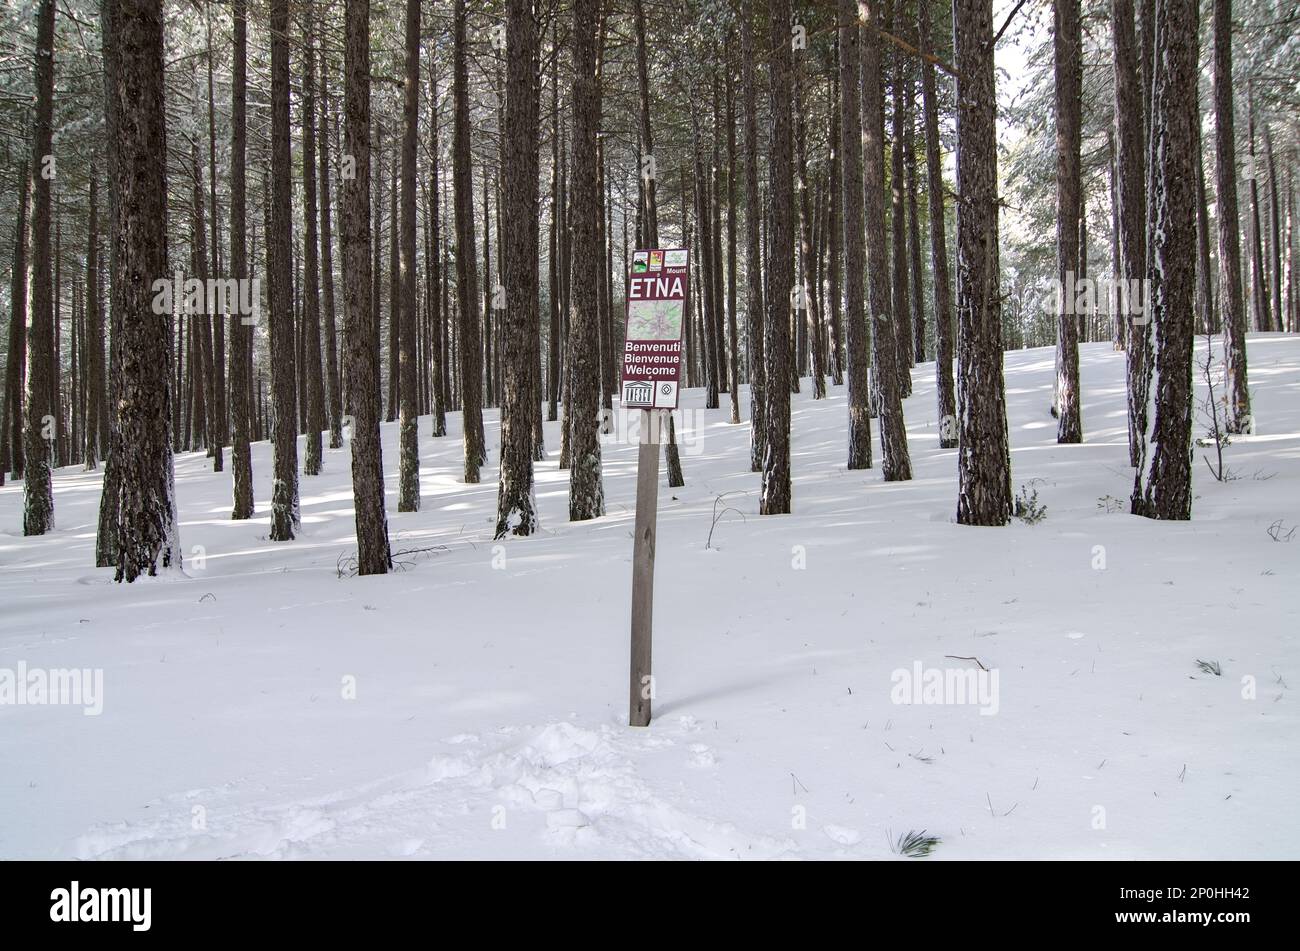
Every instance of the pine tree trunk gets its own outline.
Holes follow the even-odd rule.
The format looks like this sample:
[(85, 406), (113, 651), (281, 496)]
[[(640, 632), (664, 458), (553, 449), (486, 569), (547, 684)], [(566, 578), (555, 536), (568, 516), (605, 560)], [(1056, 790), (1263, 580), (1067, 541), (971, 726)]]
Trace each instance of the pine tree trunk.
[(957, 262), (959, 491), (957, 513), (959, 524), (996, 526), (1008, 523), (1012, 505), (1001, 330), (1001, 293), (998, 248), (997, 154), (995, 116), (996, 107), (991, 0), (954, 0), (954, 47), (957, 78)]
[[(896, 365), (896, 374), (902, 398), (910, 397), (912, 391), (911, 368), (914, 364), (911, 324), (911, 292), (907, 250), (904, 151), (907, 94), (904, 81), (905, 67), (903, 51), (891, 48), (884, 59), (891, 61), (892, 122), (890, 191), (891, 197), (890, 221), (892, 237), (891, 257), (892, 273), (892, 329), (897, 342), (898, 359)], [(895, 0), (896, 10), (890, 7), (887, 0), (885, 18), (887, 25), (896, 13), (897, 26), (886, 25), (886, 31), (901, 29), (906, 13), (901, 0)]]
[(111, 42), (106, 44), (106, 74), (110, 83), (110, 165), (114, 179), (110, 235), (119, 253), (113, 291), (115, 310), (120, 316), (120, 337), (113, 365), (117, 436), (113, 464), (118, 470), (116, 580), (131, 582), (142, 574), (155, 575), (159, 567), (180, 567), (181, 559), (176, 512), (171, 434), (171, 317), (153, 312), (153, 276), (168, 274), (167, 252), (163, 18), (160, 0), (119, 0), (112, 15)]
[(11, 278), (11, 305), (6, 369), (4, 454), (3, 467), (9, 469), (15, 479), (23, 476), (24, 435), (24, 408), (27, 362), (27, 279), (28, 217), (32, 181), (27, 163), (23, 161), (18, 168), (18, 193), (16, 201), (18, 216), (14, 237)]
[[(1139, 77), (1149, 77), (1149, 72), (1139, 73), (1139, 64), (1148, 65), (1145, 47), (1140, 51), (1134, 29), (1134, 9), (1132, 0), (1112, 0), (1114, 110), (1116, 118), (1116, 151), (1120, 262), (1120, 291), (1117, 300), (1118, 318), (1125, 326), (1127, 408), (1130, 466), (1139, 467), (1147, 427), (1149, 391), (1153, 356), (1148, 294), (1143, 291), (1146, 276), (1147, 158), (1145, 152), (1146, 105)], [(1147, 22), (1144, 18), (1143, 43), (1147, 43)]]
[(1251, 414), (1246, 347), (1247, 320), (1243, 297), (1239, 218), (1236, 186), (1237, 180), (1236, 147), (1234, 131), (1231, 32), (1232, 0), (1215, 0), (1213, 15), (1214, 52), (1215, 170), (1216, 217), (1218, 239), (1219, 295), (1224, 337), (1225, 374), (1226, 426), (1228, 433), (1242, 433), (1248, 428)]
[(833, 386), (842, 386), (844, 382), (844, 362), (842, 320), (843, 303), (841, 261), (844, 232), (842, 171), (843, 163), (841, 120), (840, 75), (838, 64), (833, 72), (828, 105), (830, 116), (829, 130), (830, 166), (829, 194), (828, 247), (829, 321), (828, 359)]
[[(302, 160), (304, 203), (303, 302), (302, 306), (304, 366), (302, 370), (306, 384), (307, 419), (304, 470), (304, 475), (318, 475), (322, 471), (323, 431), (326, 427), (324, 382), (322, 371), (320, 316), (319, 242), (317, 229), (315, 59), (313, 27), (309, 27), (304, 38), (305, 53), (302, 76)], [(315, 13), (309, 5), (305, 13), (309, 22)]]
[(501, 452), (496, 531), (497, 539), (509, 534), (525, 536), (536, 533), (538, 522), (534, 493), (533, 422), (539, 414), (531, 379), (535, 360), (532, 341), (537, 339), (536, 305), (538, 290), (538, 120), (540, 91), (536, 81), (539, 52), (538, 28), (529, 0), (509, 0), (506, 9), (506, 159), (504, 168), (505, 216), (512, 224), (503, 238), (506, 307), (503, 317), (503, 402), (501, 412)]
[(405, 14), (405, 83), (403, 103), (403, 134), (401, 148), (400, 214), (401, 218), (400, 251), (400, 302), (395, 302), (400, 308), (399, 398), (400, 403), (399, 448), (399, 512), (414, 512), (420, 509), (419, 451), (418, 438), (419, 395), (417, 387), (417, 300), (416, 219), (416, 154), (419, 112), (420, 0), (407, 0)]
[(320, 61), (320, 81), (321, 85), (318, 151), (318, 173), (320, 188), (320, 260), (324, 341), (326, 402), (330, 435), (329, 448), (342, 448), (342, 401), (339, 365), (337, 327), (337, 313), (333, 272), (332, 204), (330, 182), (330, 157), (328, 129), (330, 118), (326, 56), (323, 50)]
[(293, 322), (293, 274), (289, 92), (288, 0), (272, 0), (271, 15), (271, 227), (267, 238), (271, 262), (270, 285), (270, 350), (272, 403), (273, 483), (270, 539), (276, 541), (293, 540), (300, 525), (297, 461), (297, 423), (295, 338)]
[(864, 311), (866, 256), (864, 243), (863, 136), (861, 98), (861, 31), (858, 25), (858, 0), (839, 0), (838, 63), (841, 94), (839, 151), (842, 157), (843, 244), (845, 257), (844, 318), (846, 326), (848, 396), (848, 469), (865, 469), (872, 467), (872, 447), (870, 415), (870, 332)]
[(792, 507), (790, 437), (791, 405), (789, 381), (791, 377), (790, 296), (795, 284), (794, 261), (793, 131), (792, 126), (793, 72), (790, 30), (791, 9), (789, 0), (773, 0), (769, 4), (769, 56), (771, 120), (769, 176), (772, 206), (769, 242), (767, 317), (764, 327), (765, 383), (767, 440), (763, 459), (760, 514), (788, 514)]
[(453, 70), (454, 108), (453, 174), (456, 238), (457, 297), (459, 316), (458, 340), (461, 396), (464, 437), (464, 479), (466, 483), (479, 483), (479, 469), (487, 459), (482, 419), (483, 370), (481, 325), (478, 316), (478, 300), (471, 157), (465, 0), (455, 0)]
[(1074, 306), (1079, 254), (1079, 224), (1081, 209), (1080, 152), (1081, 142), (1082, 52), (1080, 18), (1080, 0), (1053, 0), (1057, 174), (1057, 250), (1056, 273), (1058, 292), (1057, 302), (1056, 405), (1058, 413), (1057, 443), (1082, 443), (1081, 402), (1078, 353), (1079, 319)]
[[(902, 339), (911, 339), (906, 332), (908, 311), (904, 302), (897, 316), (892, 314), (886, 241), (884, 197), (884, 123), (881, 81), (883, 60), (880, 34), (881, 12), (879, 3), (859, 0), (861, 68), (861, 102), (865, 200), (865, 222), (869, 320), (883, 460), (882, 473), (885, 482), (911, 479), (910, 459), (902, 407), (903, 385), (911, 375), (900, 355), (898, 326), (903, 326)], [(902, 281), (906, 281), (906, 265), (903, 257)], [(900, 306), (896, 294), (892, 306)]]
[(102, 418), (106, 403), (103, 396), (105, 383), (103, 342), (104, 333), (100, 278), (98, 206), (98, 179), (91, 176), (89, 196), (89, 236), (87, 256), (86, 335), (83, 345), (83, 361), (85, 368), (85, 417), (83, 422), (85, 467), (88, 471), (96, 469), (108, 447), (102, 440), (104, 429)]
[(940, 449), (957, 448), (958, 436), (953, 375), (954, 339), (952, 304), (945, 221), (945, 194), (942, 171), (938, 125), (938, 111), (934, 66), (924, 57), (929, 53), (932, 29), (929, 13), (929, 0), (919, 0), (919, 48), (922, 54), (922, 92), (926, 149), (927, 200), (930, 216), (930, 229), (934, 298), (934, 339), (937, 407), (939, 426)]
[[(230, 259), (230, 275), (237, 280), (249, 280), (246, 247), (247, 43), (247, 0), (234, 0), (231, 128), (232, 130), (230, 197), (231, 202)], [(261, 303), (253, 300), (254, 314), (237, 313), (230, 318), (230, 366), (231, 414), (233, 426), (232, 458), (233, 492), (232, 520), (245, 520), (254, 515), (250, 438), (251, 434), (250, 405), (252, 324)]]
[(351, 418), (352, 478), (358, 547), (357, 568), (360, 575), (383, 574), (392, 569), (384, 502), (384, 482), (379, 428), (380, 390), (378, 367), (379, 337), (378, 312), (372, 306), (370, 207), (371, 172), (370, 123), (370, 0), (347, 0), (345, 24), (345, 130), (344, 153), (354, 159), (353, 177), (341, 181), (340, 227), (343, 262), (344, 311), (344, 388), (348, 401), (344, 409)]
[(604, 514), (601, 451), (598, 428), (599, 390), (597, 291), (602, 254), (598, 243), (599, 225), (598, 175), (596, 141), (601, 115), (601, 88), (597, 68), (604, 37), (602, 26), (597, 37), (599, 0), (574, 0), (573, 45), (574, 76), (572, 102), (574, 120), (572, 202), (573, 228), (573, 283), (569, 338), (572, 394), (568, 419), (571, 429), (570, 468), (570, 521), (587, 520)]
[(797, 97), (798, 113), (796, 139), (797, 167), (799, 184), (800, 256), (802, 264), (802, 300), (804, 304), (804, 318), (800, 325), (804, 333), (813, 338), (811, 345), (811, 372), (814, 400), (823, 399), (827, 396), (821, 350), (816, 333), (808, 334), (808, 327), (816, 328), (819, 324), (816, 290), (818, 283), (815, 272), (814, 226), (812, 204), (807, 172), (807, 127), (802, 89)]
[(1198, 6), (1195, 0), (1160, 0), (1157, 9), (1157, 47), (1150, 150), (1153, 166), (1153, 207), (1149, 208), (1151, 259), (1147, 262), (1152, 314), (1156, 332), (1155, 448), (1143, 488), (1140, 475), (1133, 499), (1133, 513), (1159, 519), (1188, 520), (1191, 514), (1193, 320), (1196, 243), (1195, 230), (1194, 124), (1199, 120), (1196, 95)]
[(51, 473), (55, 460), (58, 421), (53, 396), (56, 367), (54, 348), (51, 228), (52, 201), (51, 188), (54, 166), (52, 135), (54, 76), (54, 0), (41, 0), (37, 15), (35, 66), (36, 102), (31, 164), (34, 186), (30, 299), (27, 331), (28, 369), (24, 442), (24, 536), (41, 535), (54, 528), (54, 506)]

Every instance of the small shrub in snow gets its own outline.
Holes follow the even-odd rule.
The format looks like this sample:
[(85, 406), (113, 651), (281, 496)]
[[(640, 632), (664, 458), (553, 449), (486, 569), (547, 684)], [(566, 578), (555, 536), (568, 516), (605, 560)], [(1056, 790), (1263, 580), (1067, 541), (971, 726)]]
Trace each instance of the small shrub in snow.
[(1044, 519), (1047, 513), (1046, 505), (1039, 504), (1037, 490), (1027, 485), (1022, 485), (1014, 500), (1013, 516), (1030, 525), (1036, 524)]
[(919, 858), (929, 856), (941, 841), (940, 837), (927, 835), (925, 830), (918, 831), (912, 830), (899, 836), (896, 841), (891, 841), (891, 850), (897, 854), (910, 858)]
[(1217, 661), (1208, 661), (1197, 659), (1196, 663), (1198, 668), (1203, 672), (1217, 676), (1221, 676), (1221, 667)]

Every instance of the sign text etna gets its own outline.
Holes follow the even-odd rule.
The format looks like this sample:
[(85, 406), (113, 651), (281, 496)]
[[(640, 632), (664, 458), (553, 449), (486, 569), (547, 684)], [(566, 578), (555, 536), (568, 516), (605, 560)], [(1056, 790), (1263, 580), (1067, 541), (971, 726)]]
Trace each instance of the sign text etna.
[(627, 319), (622, 367), (622, 403), (627, 408), (677, 409), (682, 371), (682, 338), (689, 291), (689, 253), (687, 249), (652, 249), (635, 251), (627, 291)]

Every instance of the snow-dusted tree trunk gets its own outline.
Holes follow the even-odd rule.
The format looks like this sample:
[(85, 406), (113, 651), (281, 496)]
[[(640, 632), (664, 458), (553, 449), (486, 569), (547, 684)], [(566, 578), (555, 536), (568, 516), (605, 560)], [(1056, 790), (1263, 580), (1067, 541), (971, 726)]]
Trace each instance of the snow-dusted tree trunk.
[[(234, 0), (231, 125), (232, 129), (231, 173), (230, 183), (231, 221), (230, 275), (237, 280), (248, 280), (246, 243), (247, 41), (247, 0)], [(231, 414), (233, 426), (232, 455), (233, 496), (232, 519), (249, 519), (254, 513), (250, 446), (251, 428), (249, 394), (251, 374), (251, 326), (244, 323), (246, 315), (238, 313), (230, 318), (230, 339), (229, 370)]]
[(532, 381), (533, 343), (537, 338), (536, 305), (538, 290), (538, 120), (540, 91), (537, 80), (539, 50), (538, 27), (530, 0), (508, 0), (506, 11), (506, 128), (504, 180), (505, 218), (511, 223), (503, 237), (506, 309), (503, 315), (503, 402), (501, 412), (501, 453), (496, 530), (497, 539), (511, 533), (522, 536), (534, 534), (538, 525), (534, 493), (533, 422), (540, 411)]
[(744, 132), (746, 219), (746, 327), (750, 373), (751, 407), (751, 442), (750, 465), (753, 472), (761, 472), (766, 444), (765, 404), (764, 309), (760, 225), (762, 212), (758, 184), (757, 89), (754, 66), (753, 13), (751, 0), (741, 0), (741, 48), (742, 86), (744, 101)]
[(1195, 124), (1199, 119), (1196, 94), (1198, 5), (1195, 0), (1159, 0), (1157, 7), (1155, 74), (1151, 124), (1152, 204), (1149, 210), (1151, 251), (1148, 266), (1152, 316), (1156, 332), (1154, 449), (1143, 487), (1140, 474), (1133, 501), (1133, 513), (1161, 519), (1187, 520), (1191, 515), (1192, 387), (1196, 239), (1195, 234)]
[(864, 196), (863, 187), (863, 139), (862, 135), (860, 41), (857, 0), (839, 0), (838, 52), (841, 95), (839, 148), (842, 158), (842, 173), (843, 241), (845, 260), (844, 287), (844, 317), (846, 329), (848, 396), (848, 469), (864, 469), (872, 466), (872, 447), (869, 402), (870, 337), (864, 310), (864, 289), (865, 257), (863, 223)]
[(160, 0), (118, 0), (112, 14), (111, 43), (105, 45), (114, 134), (109, 139), (114, 192), (110, 237), (117, 250), (117, 272), (112, 291), (120, 318), (119, 352), (113, 363), (116, 423), (115, 465), (118, 470), (118, 497), (102, 501), (117, 508), (116, 580), (131, 582), (142, 574), (154, 575), (159, 567), (180, 567), (181, 559), (175, 506), (171, 427), (172, 326), (170, 314), (155, 314), (153, 281), (167, 275), (166, 145), (164, 97), (163, 20)]
[(270, 13), (271, 45), (271, 229), (268, 239), (270, 255), (270, 300), (269, 331), (273, 417), (272, 435), (273, 477), (270, 539), (278, 541), (293, 540), (300, 524), (297, 461), (297, 438), (296, 361), (293, 319), (292, 194), (290, 146), (288, 0), (273, 0)]
[(1058, 413), (1057, 443), (1078, 443), (1082, 441), (1081, 403), (1078, 350), (1079, 336), (1079, 316), (1074, 313), (1080, 242), (1081, 185), (1080, 168), (1082, 89), (1082, 48), (1080, 18), (1080, 0), (1053, 0), (1057, 174), (1056, 261), (1057, 294), (1056, 405)]
[[(884, 141), (884, 102), (881, 82), (884, 61), (880, 31), (882, 5), (876, 0), (859, 0), (861, 71), (862, 157), (864, 164), (866, 263), (868, 271), (868, 323), (871, 329), (871, 344), (882, 450), (882, 474), (886, 482), (911, 479), (910, 459), (902, 407), (903, 377), (911, 375), (900, 353), (900, 338), (892, 309), (889, 272), (885, 222)], [(904, 336), (908, 340), (906, 311), (903, 310)], [(905, 240), (903, 246), (903, 275), (906, 280)]]
[(954, 38), (957, 78), (957, 274), (959, 450), (958, 523), (973, 525), (1004, 525), (1010, 518), (1012, 501), (1003, 368), (1000, 277), (998, 247), (998, 207), (995, 115), (996, 111), (991, 0), (954, 0)]
[(1236, 187), (1237, 169), (1235, 148), (1231, 34), (1232, 0), (1215, 0), (1213, 13), (1215, 138), (1215, 187), (1219, 274), (1219, 297), (1222, 319), (1226, 372), (1227, 431), (1240, 434), (1247, 427), (1250, 414), (1246, 344), (1247, 323), (1243, 297), (1238, 204)]

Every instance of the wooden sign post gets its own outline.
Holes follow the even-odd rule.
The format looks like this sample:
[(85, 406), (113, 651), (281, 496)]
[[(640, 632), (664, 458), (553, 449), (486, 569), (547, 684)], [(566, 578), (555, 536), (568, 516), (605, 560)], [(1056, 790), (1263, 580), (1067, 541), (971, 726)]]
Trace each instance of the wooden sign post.
[(688, 299), (689, 257), (688, 249), (649, 249), (634, 251), (632, 269), (627, 281), (627, 316), (623, 360), (621, 397), (624, 409), (640, 408), (641, 415), (634, 539), (631, 609), (631, 653), (629, 691), (629, 725), (643, 727), (650, 724), (654, 685), (651, 665), (654, 565), (655, 558), (660, 437), (664, 417), (677, 407), (681, 380), (682, 335)]

